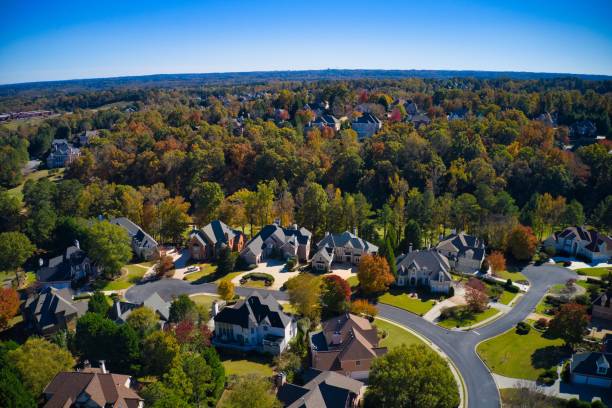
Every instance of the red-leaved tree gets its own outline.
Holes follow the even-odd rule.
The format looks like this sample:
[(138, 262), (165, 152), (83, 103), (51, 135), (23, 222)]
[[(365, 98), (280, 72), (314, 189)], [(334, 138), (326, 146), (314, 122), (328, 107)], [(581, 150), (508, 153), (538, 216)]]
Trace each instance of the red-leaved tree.
[(12, 288), (2, 288), (0, 291), (0, 329), (4, 329), (8, 327), (8, 324), (11, 318), (13, 318), (18, 312), (20, 303), (18, 294), (16, 290)]

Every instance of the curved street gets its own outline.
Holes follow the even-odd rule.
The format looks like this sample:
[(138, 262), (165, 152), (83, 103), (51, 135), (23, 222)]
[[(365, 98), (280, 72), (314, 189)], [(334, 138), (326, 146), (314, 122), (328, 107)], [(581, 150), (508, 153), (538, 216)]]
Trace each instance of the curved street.
[[(464, 380), (467, 390), (469, 407), (480, 408), (500, 407), (500, 400), (498, 390), (493, 378), (488, 369), (475, 352), (478, 343), (505, 332), (527, 317), (550, 287), (576, 277), (575, 273), (567, 269), (553, 265), (543, 265), (539, 266), (529, 265), (522, 272), (531, 281), (530, 290), (519, 299), (508, 313), (486, 325), (470, 331), (458, 331), (448, 330), (429, 322), (414, 314), (398, 308), (384, 304), (378, 304), (379, 316), (395, 322), (417, 332), (428, 339), (446, 354), (454, 363)], [(167, 279), (133, 286), (124, 295), (129, 302), (141, 302), (154, 292), (158, 292), (165, 300), (180, 294), (216, 293), (215, 283), (193, 284), (180, 280)], [(258, 289), (259, 292), (269, 292), (279, 300), (288, 300), (287, 294), (281, 291)], [(243, 296), (249, 294), (254, 289), (237, 287), (235, 292)]]

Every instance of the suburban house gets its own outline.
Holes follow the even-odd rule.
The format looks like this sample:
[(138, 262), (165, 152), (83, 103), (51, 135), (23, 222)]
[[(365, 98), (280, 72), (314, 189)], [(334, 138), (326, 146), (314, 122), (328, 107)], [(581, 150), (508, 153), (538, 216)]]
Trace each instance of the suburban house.
[(612, 290), (608, 290), (608, 291), (601, 294), (592, 304), (592, 317), (609, 321), (612, 321)]
[(271, 295), (263, 296), (254, 291), (249, 297), (234, 304), (218, 310), (218, 302), (213, 307), (214, 333), (213, 344), (219, 347), (231, 348), (246, 351), (252, 350), (277, 355), (283, 352), (287, 347), (290, 341), (297, 333), (297, 322), (282, 311), (280, 304)]
[(438, 251), (448, 258), (452, 267), (459, 272), (466, 273), (473, 273), (480, 270), (486, 255), (484, 242), (476, 237), (462, 232), (458, 234), (454, 233), (441, 240), (436, 247)]
[(354, 265), (358, 265), (362, 255), (365, 254), (375, 255), (378, 251), (378, 247), (371, 243), (358, 237), (356, 234), (346, 231), (339, 234), (334, 234), (327, 232), (325, 236), (317, 245), (318, 250), (313, 257), (311, 262), (313, 269), (320, 271), (330, 271), (332, 262), (345, 263), (349, 263)]
[(448, 259), (436, 249), (428, 249), (430, 250), (412, 251), (407, 254), (400, 255), (397, 259), (397, 280), (396, 282), (398, 286), (425, 287), (435, 293), (448, 293), (451, 287), (452, 279), (450, 272), (451, 267)]
[(127, 231), (131, 241), (132, 250), (138, 258), (148, 260), (159, 259), (160, 253), (159, 245), (156, 240), (147, 233), (140, 227), (126, 217), (118, 217), (120, 218), (115, 218), (110, 221), (111, 223), (122, 227)]
[(305, 262), (309, 260), (312, 233), (304, 228), (300, 228), (295, 224), (290, 228), (283, 228), (277, 222), (266, 226), (254, 237), (245, 245), (239, 256), (248, 264), (259, 264), (265, 259), (271, 256), (281, 256), (286, 259), (290, 257), (296, 257), (300, 262)]
[(579, 384), (583, 384), (606, 388), (612, 387), (612, 370), (611, 366), (612, 360), (612, 354), (599, 352), (584, 352), (572, 355), (570, 363), (571, 382)]
[(169, 319), (170, 303), (163, 300), (156, 291), (141, 303), (135, 303), (119, 301), (118, 300), (114, 301), (109, 313), (109, 317), (117, 323), (125, 323), (128, 317), (134, 309), (141, 307), (146, 307), (154, 311), (159, 319), (159, 323), (162, 328)]
[(133, 408), (144, 408), (144, 400), (134, 391), (131, 377), (127, 375), (108, 373), (102, 361), (99, 368), (86, 368), (81, 371), (65, 372), (59, 372), (44, 389), (43, 394), (45, 401), (44, 408), (60, 408), (64, 407), (79, 408), (106, 408), (110, 407)]
[(339, 131), (341, 126), (341, 121), (334, 116), (329, 114), (322, 114), (318, 116), (308, 124), (309, 127), (317, 127), (321, 129), (326, 127), (334, 129), (335, 131)]
[(73, 284), (95, 275), (97, 273), (97, 269), (90, 259), (89, 259), (84, 251), (80, 249), (78, 241), (75, 241), (75, 245), (66, 248), (64, 254), (50, 259), (46, 262), (41, 260), (41, 266), (37, 273), (37, 281), (44, 287), (67, 288)]
[(544, 241), (544, 246), (549, 246), (554, 248), (558, 254), (567, 255), (574, 257), (581, 257), (585, 258), (591, 262), (607, 262), (612, 256), (612, 238), (606, 235), (601, 234), (594, 230), (579, 226), (571, 226), (560, 232), (556, 232)]
[(367, 319), (347, 313), (323, 322), (321, 331), (310, 335), (311, 365), (315, 369), (325, 371), (334, 371), (346, 376), (356, 379), (367, 379), (373, 359), (387, 353), (387, 347), (379, 347), (378, 333), (376, 327), (373, 327)]
[(574, 140), (578, 139), (582, 139), (589, 138), (594, 139), (597, 134), (597, 127), (592, 121), (588, 120), (582, 120), (573, 123), (570, 127), (570, 138)]
[(99, 135), (99, 130), (86, 130), (78, 135), (75, 139), (79, 146), (88, 146), (93, 138), (98, 137)]
[(452, 111), (447, 115), (447, 120), (451, 121), (456, 120), (461, 120), (465, 119), (468, 115), (469, 113), (468, 109), (464, 108), (460, 108)]
[(352, 122), (351, 121), (351, 126), (353, 130), (357, 133), (358, 140), (362, 140), (369, 137), (373, 136), (376, 132), (382, 128), (382, 122), (372, 114), (368, 112), (364, 112), (361, 116)]
[(358, 407), (364, 393), (365, 387), (364, 383), (332, 371), (323, 371), (311, 368), (307, 370), (302, 374), (303, 386), (284, 383), (277, 389), (277, 399), (287, 408), (315, 407), (324, 408), (354, 408)]
[(42, 290), (38, 293), (30, 296), (22, 306), (22, 313), (26, 327), (38, 334), (44, 336), (49, 336), (61, 330), (76, 329), (76, 320), (87, 312), (87, 301), (72, 302), (72, 292), (68, 289), (61, 290), (50, 287)]
[(189, 237), (189, 241), (188, 245), (191, 259), (199, 260), (216, 259), (222, 249), (227, 247), (234, 251), (240, 251), (243, 249), (246, 239), (243, 233), (230, 227), (219, 220), (214, 220), (201, 229), (192, 231)]
[(52, 142), (51, 151), (47, 158), (47, 167), (51, 169), (54, 168), (63, 167), (70, 163), (77, 157), (80, 155), (80, 150), (70, 145), (66, 139), (54, 139)]

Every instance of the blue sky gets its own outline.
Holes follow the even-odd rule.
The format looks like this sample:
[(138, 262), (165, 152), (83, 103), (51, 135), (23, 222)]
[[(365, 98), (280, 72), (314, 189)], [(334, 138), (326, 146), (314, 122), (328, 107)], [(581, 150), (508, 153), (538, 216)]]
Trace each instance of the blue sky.
[(602, 1), (443, 1), (269, 1), (186, 1), (113, 1), (25, 1), (0, 0), (2, 23), (0, 27), (0, 83), (166, 73), (315, 69), (336, 68), (513, 70), (522, 71), (612, 74), (612, 1)]

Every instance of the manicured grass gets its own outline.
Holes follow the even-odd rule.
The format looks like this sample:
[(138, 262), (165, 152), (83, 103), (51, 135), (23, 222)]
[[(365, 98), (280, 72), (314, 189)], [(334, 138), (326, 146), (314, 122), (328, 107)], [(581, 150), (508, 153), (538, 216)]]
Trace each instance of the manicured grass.
[(388, 335), (380, 342), (380, 346), (387, 347), (391, 349), (395, 348), (403, 344), (407, 345), (418, 344), (424, 344), (422, 340), (408, 331), (396, 325), (380, 319), (376, 318), (374, 323), (379, 330), (384, 330)]
[(347, 281), (349, 284), (352, 290), (354, 290), (358, 287), (359, 283), (359, 280), (357, 276), (355, 275), (348, 278)]
[(222, 363), (225, 367), (226, 375), (239, 375), (256, 374), (266, 376), (270, 376), (273, 374), (272, 363), (272, 358), (269, 356), (265, 356), (253, 353), (247, 355), (244, 353), (234, 353), (229, 351), (221, 350), (220, 352), (220, 356)]
[(244, 284), (240, 285), (244, 287), (255, 288), (266, 288), (265, 281), (261, 280), (246, 279), (248, 280)]
[(505, 305), (508, 305), (518, 294), (519, 293), (515, 293), (504, 290), (504, 291), (498, 299), (499, 303), (501, 303)]
[(421, 316), (431, 309), (435, 304), (433, 300), (415, 298), (411, 297), (405, 292), (395, 291), (397, 292), (388, 292), (378, 298), (378, 302), (388, 304), (403, 309)]
[(50, 174), (50, 171), (47, 169), (34, 171), (25, 176), (21, 184), (13, 188), (8, 190), (9, 194), (18, 198), (21, 200), (23, 199), (23, 186), (27, 180), (33, 180), (35, 181), (43, 178), (47, 178), (51, 181), (55, 182), (63, 178), (63, 176), (65, 169), (61, 168)]
[(582, 268), (577, 270), (576, 272), (581, 275), (585, 275), (595, 277), (601, 278), (609, 273), (612, 273), (612, 268), (610, 267), (596, 267), (592, 268)]
[(510, 279), (514, 282), (523, 281), (528, 281), (527, 277), (520, 272), (501, 271), (499, 272), (495, 272), (494, 275), (499, 278), (501, 278), (505, 280)]
[(137, 283), (154, 263), (155, 262), (145, 262), (145, 263), (125, 265), (122, 269), (122, 276), (112, 281), (107, 282), (101, 289), (102, 291), (121, 290), (126, 289)]
[(209, 263), (203, 263), (199, 264), (194, 265), (200, 267), (200, 271), (190, 273), (184, 276), (184, 280), (192, 282), (200, 283), (210, 281), (206, 278), (211, 278), (217, 270), (217, 266)]
[(554, 310), (555, 306), (551, 304), (546, 301), (546, 296), (544, 296), (537, 305), (535, 309), (536, 313), (544, 315), (551, 316), (554, 314), (552, 313), (547, 312), (547, 310)]
[(239, 271), (237, 272), (231, 272), (222, 277), (219, 278), (214, 281), (217, 282), (218, 282), (226, 279), (231, 281), (233, 279), (239, 275), (245, 273), (245, 271)]
[(451, 328), (471, 326), (494, 316), (499, 313), (499, 310), (492, 307), (483, 312), (474, 314), (472, 313), (468, 313), (464, 314), (462, 318), (458, 319), (454, 318), (445, 319), (438, 322), (439, 326), (451, 329)]
[(199, 304), (203, 305), (206, 309), (210, 311), (212, 306), (213, 301), (218, 300), (221, 298), (214, 296), (201, 294), (203, 295), (198, 295), (192, 296), (190, 297), (192, 301), (193, 301), (197, 304)]
[(563, 340), (550, 338), (545, 334), (532, 328), (528, 334), (524, 335), (517, 334), (515, 328), (495, 338), (485, 341), (478, 346), (477, 351), (482, 359), (492, 371), (498, 374), (514, 378), (534, 380), (547, 369), (554, 367), (559, 363), (561, 359), (568, 356), (567, 350), (563, 346)]

